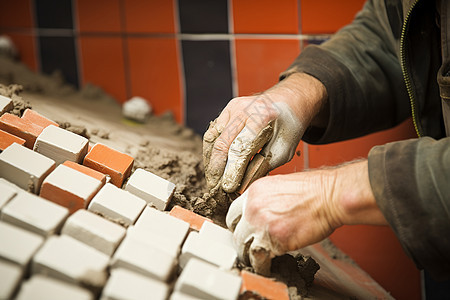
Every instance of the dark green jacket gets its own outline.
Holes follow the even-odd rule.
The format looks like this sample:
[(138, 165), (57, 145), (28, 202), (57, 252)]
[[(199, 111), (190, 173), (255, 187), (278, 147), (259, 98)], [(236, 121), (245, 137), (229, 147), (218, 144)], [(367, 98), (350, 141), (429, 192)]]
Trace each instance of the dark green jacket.
[(370, 182), (378, 204), (408, 255), (413, 259), (419, 268), (425, 268), (437, 278), (450, 278), (450, 138), (445, 137), (439, 89), (436, 78), (441, 65), (439, 11), (435, 2), (428, 0), (409, 1), (391, 0), (369, 0), (353, 22), (339, 31), (333, 38), (319, 46), (309, 46), (299, 56), (287, 71), (282, 74), (281, 79), (294, 72), (305, 72), (319, 79), (325, 86), (329, 96), (328, 103), (330, 111), (326, 128), (309, 128), (303, 139), (311, 144), (323, 144), (352, 138), (393, 127), (412, 115), (419, 138), (391, 143), (371, 149), (368, 157)]

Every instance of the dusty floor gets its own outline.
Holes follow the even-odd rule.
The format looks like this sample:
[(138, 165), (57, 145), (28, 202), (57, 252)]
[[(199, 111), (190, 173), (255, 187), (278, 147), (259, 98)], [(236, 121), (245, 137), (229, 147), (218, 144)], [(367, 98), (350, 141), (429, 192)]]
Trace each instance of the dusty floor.
[[(203, 171), (201, 138), (190, 129), (179, 125), (173, 119), (170, 113), (160, 116), (151, 116), (145, 124), (138, 123), (122, 118), (121, 108), (116, 101), (92, 85), (78, 91), (65, 84), (59, 75), (47, 76), (33, 73), (21, 64), (0, 56), (0, 83), (7, 84), (18, 83), (23, 86), (22, 98), (14, 95), (21, 90), (16, 86), (0, 87), (0, 93), (13, 97), (16, 109), (14, 113), (20, 115), (26, 107), (30, 107), (47, 117), (59, 123), (62, 127), (88, 137), (93, 144), (100, 142), (118, 150), (132, 155), (135, 159), (135, 167), (143, 168), (175, 183), (177, 188), (170, 206), (177, 204), (211, 218), (218, 224), (224, 224), (224, 218), (230, 199), (221, 195), (211, 195), (207, 192)], [(349, 299), (345, 294), (334, 292), (339, 286), (333, 288), (313, 285), (314, 275), (320, 267), (311, 257), (298, 254), (293, 256), (287, 255), (273, 261), (272, 276), (290, 285), (291, 299)], [(331, 256), (343, 256), (330, 245), (326, 249), (331, 250)], [(302, 298), (307, 295), (309, 290), (312, 297)], [(321, 272), (326, 279), (328, 273)], [(306, 251), (315, 253), (312, 248)], [(330, 264), (324, 260), (323, 264)]]

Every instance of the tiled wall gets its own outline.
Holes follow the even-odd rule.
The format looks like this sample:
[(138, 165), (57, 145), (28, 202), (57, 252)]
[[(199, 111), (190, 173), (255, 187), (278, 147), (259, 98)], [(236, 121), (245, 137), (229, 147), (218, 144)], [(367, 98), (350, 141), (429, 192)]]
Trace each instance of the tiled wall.
[[(202, 133), (231, 98), (262, 91), (277, 82), (279, 73), (285, 69), (308, 43), (319, 43), (328, 38), (339, 28), (351, 21), (357, 11), (362, 7), (364, 0), (112, 0), (1, 0), (0, 5), (0, 34), (8, 34), (19, 48), (22, 60), (32, 69), (50, 73), (59, 68), (68, 81), (79, 87), (91, 82), (101, 87), (122, 103), (135, 94), (149, 99), (157, 115), (171, 109), (176, 119)], [(381, 284), (396, 297), (402, 299), (420, 299), (419, 276), (412, 263), (405, 256), (390, 229), (366, 226), (354, 226), (337, 230), (332, 236), (332, 240), (350, 255)], [(397, 128), (358, 139), (325, 146), (299, 145), (302, 156), (295, 156), (292, 162), (278, 169), (275, 173), (286, 173), (324, 165), (336, 164), (359, 157), (366, 157), (371, 146), (415, 136), (408, 121)]]

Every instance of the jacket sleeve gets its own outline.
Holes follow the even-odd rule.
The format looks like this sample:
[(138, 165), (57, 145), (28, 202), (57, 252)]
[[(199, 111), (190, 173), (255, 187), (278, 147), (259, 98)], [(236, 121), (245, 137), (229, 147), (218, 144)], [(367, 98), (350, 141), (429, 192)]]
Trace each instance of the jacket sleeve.
[(450, 279), (450, 138), (435, 140), (428, 137), (423, 138), (407, 140), (374, 147), (370, 152), (368, 157), (370, 182), (378, 205), (399, 239), (403, 247), (419, 268), (426, 268), (436, 279)]
[(407, 118), (409, 114), (409, 102), (397, 56), (398, 41), (392, 32), (386, 12), (384, 1), (376, 0), (369, 0), (358, 14), (353, 22), (339, 31), (331, 39), (319, 46), (309, 45), (285, 72), (281, 74), (281, 79), (295, 72), (303, 72), (318, 78), (325, 86), (328, 93), (329, 116), (326, 128), (309, 128), (302, 139), (309, 143), (316, 144), (329, 143), (361, 136), (366, 134), (395, 126)]

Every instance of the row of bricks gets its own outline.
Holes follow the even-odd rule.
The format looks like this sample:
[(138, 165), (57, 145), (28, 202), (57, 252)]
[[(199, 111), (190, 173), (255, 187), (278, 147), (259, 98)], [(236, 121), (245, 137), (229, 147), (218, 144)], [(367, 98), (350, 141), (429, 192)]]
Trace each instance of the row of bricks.
[(14, 143), (25, 146), (50, 158), (58, 165), (67, 160), (78, 163), (82, 163), (87, 166), (109, 175), (112, 183), (120, 187), (126, 178), (130, 175), (134, 160), (131, 156), (121, 153), (103, 145), (100, 146), (87, 157), (85, 157), (89, 149), (89, 141), (85, 138), (63, 129), (59, 128), (58, 124), (51, 120), (30, 109), (26, 109), (21, 118), (9, 113), (5, 113), (5, 111), (12, 109), (12, 99), (0, 96), (0, 151), (4, 150)]
[[(222, 254), (216, 258), (204, 248), (206, 243), (196, 245), (188, 242), (192, 237), (197, 236), (203, 237), (203, 241), (222, 243), (222, 247), (231, 242), (230, 232), (210, 222), (205, 222), (205, 218), (176, 206), (171, 212), (171, 216), (146, 206), (143, 214), (135, 225), (129, 228), (126, 236), (109, 263), (113, 269), (125, 268), (150, 278), (167, 281), (173, 271), (176, 250), (171, 253), (168, 249), (178, 249), (187, 232), (188, 228), (197, 228), (198, 224), (203, 224), (200, 228), (200, 233), (191, 232), (183, 246), (180, 257), (180, 266), (183, 259), (190, 258), (184, 266), (186, 268), (192, 258), (205, 260), (211, 263), (217, 263)], [(76, 282), (89, 280), (81, 277), (88, 273), (83, 267), (92, 271), (96, 261), (98, 267), (96, 274), (103, 274), (108, 263), (105, 253), (111, 255), (113, 250), (123, 237), (125, 229), (96, 215), (84, 210), (80, 210), (69, 218), (62, 229), (62, 237), (58, 239), (54, 235), (45, 244), (34, 258), (36, 262), (33, 268), (44, 274), (71, 274), (69, 282)], [(28, 237), (29, 242), (16, 231), (11, 235), (16, 238), (7, 244), (14, 248), (14, 243), (20, 243), (20, 249), (25, 249), (30, 252), (25, 256), (30, 260), (32, 256), (42, 244), (42, 240)], [(19, 262), (25, 266), (27, 259), (14, 259), (7, 256), (6, 260)], [(253, 294), (255, 290), (243, 285), (243, 292)], [(88, 245), (90, 247), (79, 247), (81, 243), (73, 242), (72, 237)], [(172, 216), (177, 215), (186, 220), (191, 220), (190, 225)], [(17, 247), (8, 252), (18, 256), (20, 252)], [(210, 250), (220, 253), (219, 249), (211, 247)], [(8, 241), (7, 233), (0, 239)], [(202, 293), (209, 292), (206, 286)], [(263, 278), (255, 278), (258, 283)], [(117, 287), (119, 294), (123, 288)], [(24, 231), (25, 235), (30, 236), (29, 232)], [(182, 288), (186, 286), (177, 282)], [(8, 255), (3, 253), (3, 259)], [(100, 286), (105, 282), (99, 281)], [(73, 267), (79, 272), (71, 270)], [(70, 253), (75, 254), (69, 257)], [(260, 287), (268, 286), (265, 284)]]
[[(0, 176), (12, 182), (23, 189), (29, 189), (47, 199), (68, 208), (71, 214), (79, 209), (86, 208), (94, 197), (105, 184), (107, 180), (105, 175), (91, 168), (69, 161), (63, 163), (55, 168), (55, 162), (47, 157), (41, 154), (14, 143), (0, 154)], [(125, 187), (126, 190), (161, 210), (166, 208), (175, 189), (174, 184), (150, 172), (138, 168), (130, 177)], [(86, 157), (97, 155), (96, 149), (102, 148), (97, 156), (103, 156), (105, 146), (97, 143)], [(119, 198), (119, 192), (115, 192)]]

